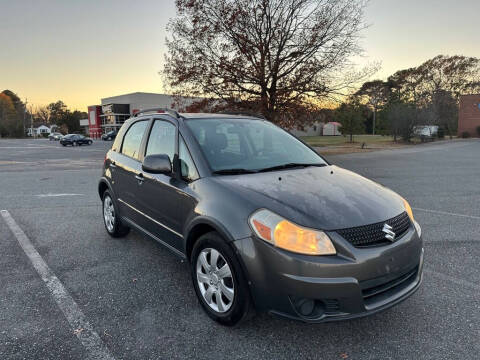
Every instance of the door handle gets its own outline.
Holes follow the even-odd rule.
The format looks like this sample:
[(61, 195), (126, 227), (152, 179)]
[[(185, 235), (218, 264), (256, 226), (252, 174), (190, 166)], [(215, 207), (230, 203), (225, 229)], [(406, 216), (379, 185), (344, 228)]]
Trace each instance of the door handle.
[(143, 174), (139, 174), (135, 176), (135, 177), (141, 185), (142, 182), (143, 184), (144, 179)]

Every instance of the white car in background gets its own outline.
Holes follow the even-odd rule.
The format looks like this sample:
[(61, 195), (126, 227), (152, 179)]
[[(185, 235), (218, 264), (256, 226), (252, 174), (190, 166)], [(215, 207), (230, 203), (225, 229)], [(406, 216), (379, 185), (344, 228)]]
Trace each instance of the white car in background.
[(423, 125), (421, 126), (415, 126), (413, 132), (414, 130), (414, 135), (418, 137), (423, 140), (432, 139), (436, 137), (437, 137), (438, 131), (439, 126), (429, 125)]

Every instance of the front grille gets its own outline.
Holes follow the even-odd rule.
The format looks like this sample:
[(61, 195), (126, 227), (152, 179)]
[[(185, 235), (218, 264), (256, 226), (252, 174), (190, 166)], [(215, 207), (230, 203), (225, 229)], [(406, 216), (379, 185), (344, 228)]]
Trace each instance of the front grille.
[(356, 247), (369, 247), (387, 245), (393, 242), (389, 240), (384, 236), (386, 235), (382, 230), (385, 224), (390, 225), (393, 229), (392, 231), (396, 234), (395, 241), (402, 237), (408, 230), (411, 224), (410, 218), (406, 212), (403, 213), (386, 221), (368, 225), (357, 227), (338, 230), (336, 232)]
[[(371, 306), (386, 298), (390, 297), (406, 288), (416, 280), (419, 268), (418, 265), (417, 267), (398, 277), (382, 284), (371, 287), (365, 288), (362, 291), (362, 293), (366, 306)], [(360, 285), (363, 286), (362, 282)]]

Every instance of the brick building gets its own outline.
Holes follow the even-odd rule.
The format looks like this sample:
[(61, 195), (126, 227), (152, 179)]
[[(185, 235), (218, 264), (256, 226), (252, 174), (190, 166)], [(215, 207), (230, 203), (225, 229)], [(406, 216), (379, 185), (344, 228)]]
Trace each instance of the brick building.
[(480, 94), (472, 95), (464, 95), (460, 97), (459, 119), (458, 122), (458, 135), (461, 136), (463, 132), (468, 132), (472, 136), (479, 136), (477, 129), (480, 125)]

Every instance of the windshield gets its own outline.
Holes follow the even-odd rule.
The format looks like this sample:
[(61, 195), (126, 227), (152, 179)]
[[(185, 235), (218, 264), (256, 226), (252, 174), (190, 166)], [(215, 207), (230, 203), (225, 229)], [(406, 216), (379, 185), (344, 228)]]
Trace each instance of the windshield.
[(254, 172), (286, 165), (292, 167), (296, 164), (303, 165), (326, 165), (325, 161), (316, 153), (288, 133), (267, 121), (261, 120), (231, 119), (194, 119), (186, 121), (187, 126), (191, 129), (213, 171), (218, 172), (224, 170), (236, 170), (240, 173)]

